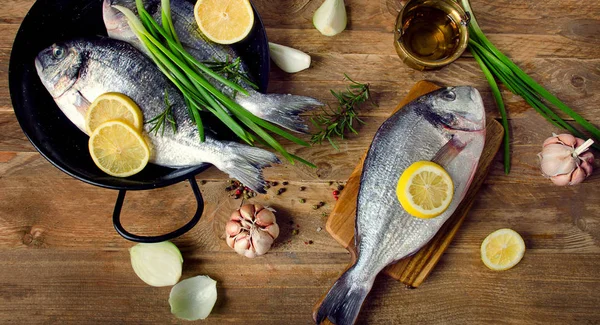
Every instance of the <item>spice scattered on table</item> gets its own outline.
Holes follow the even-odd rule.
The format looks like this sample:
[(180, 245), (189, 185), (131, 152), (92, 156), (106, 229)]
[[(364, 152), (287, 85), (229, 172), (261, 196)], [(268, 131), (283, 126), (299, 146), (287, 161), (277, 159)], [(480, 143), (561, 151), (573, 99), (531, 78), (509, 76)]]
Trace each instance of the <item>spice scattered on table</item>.
[(302, 199), (299, 200), (299, 202), (303, 204), (306, 203), (306, 200), (302, 198)]
[(279, 190), (278, 188), (277, 195), (280, 195), (284, 193), (285, 191), (286, 193), (286, 188), (280, 188)]

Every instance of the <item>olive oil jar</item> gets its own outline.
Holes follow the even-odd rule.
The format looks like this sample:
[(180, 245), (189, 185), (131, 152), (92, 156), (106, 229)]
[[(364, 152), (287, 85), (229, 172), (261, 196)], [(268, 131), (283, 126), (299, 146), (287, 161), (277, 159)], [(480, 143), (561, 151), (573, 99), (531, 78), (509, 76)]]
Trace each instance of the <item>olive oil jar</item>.
[(396, 50), (403, 62), (412, 68), (419, 70), (427, 70), (438, 69), (452, 62), (462, 55), (468, 44), (468, 27), (469, 17), (457, 3), (451, 0), (408, 0), (399, 13), (397, 19), (394, 32), (394, 42)]

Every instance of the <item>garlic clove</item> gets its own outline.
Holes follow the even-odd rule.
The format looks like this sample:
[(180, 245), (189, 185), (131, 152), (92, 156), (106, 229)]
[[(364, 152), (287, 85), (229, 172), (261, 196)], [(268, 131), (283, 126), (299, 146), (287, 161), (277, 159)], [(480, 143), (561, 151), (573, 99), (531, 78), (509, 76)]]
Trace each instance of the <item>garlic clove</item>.
[(244, 219), (250, 221), (250, 222), (253, 221), (255, 212), (254, 206), (249, 204), (242, 206), (239, 211), (239, 212)]
[(594, 157), (593, 159), (593, 154), (589, 153), (591, 156), (591, 161), (589, 160), (590, 158), (589, 157), (585, 157), (585, 159), (582, 159), (579, 167), (583, 169), (583, 170), (586, 174), (586, 177), (591, 175), (593, 171), (593, 168), (591, 163), (593, 163)]
[(325, 0), (323, 4), (315, 11), (313, 18), (313, 24), (317, 30), (319, 30), (324, 36), (334, 36), (341, 32), (346, 28), (347, 22), (347, 17), (344, 0)]
[(587, 176), (585, 170), (579, 167), (578, 167), (573, 171), (569, 185), (575, 185), (580, 183), (584, 181)]
[[(279, 68), (288, 73), (295, 73), (306, 69), (310, 67), (311, 61), (311, 57), (307, 54), (303, 52), (293, 48), (274, 43), (269, 42), (270, 55), (272, 59)], [(256, 209), (257, 211), (260, 209)]]
[(565, 145), (573, 147), (575, 146), (577, 142), (577, 138), (570, 134), (559, 134), (561, 135), (557, 135), (556, 137), (559, 141)]
[(274, 241), (273, 237), (270, 236), (266, 231), (258, 230), (252, 236), (252, 243), (257, 255), (262, 255), (266, 253), (271, 247)]
[(227, 244), (230, 248), (234, 248), (235, 242), (235, 237), (226, 236), (226, 242)]
[(272, 238), (276, 238), (279, 236), (280, 230), (279, 225), (275, 223), (271, 225), (266, 227), (265, 229), (269, 234)]
[(270, 211), (266, 209), (263, 209), (258, 212), (256, 216), (255, 223), (260, 226), (265, 227), (274, 223), (275, 222), (275, 218), (274, 214)]
[(229, 221), (226, 225), (226, 233), (230, 236), (235, 236), (241, 232), (242, 228), (241, 224), (239, 222), (235, 221)]
[(230, 220), (239, 221), (243, 219), (241, 216), (240, 212), (241, 211), (237, 210), (235, 211), (234, 211), (230, 217)]
[(238, 254), (245, 255), (245, 252), (249, 249), (251, 244), (249, 239), (248, 237), (244, 237), (242, 238), (237, 238), (234, 245), (234, 249)]
[(551, 180), (555, 185), (560, 186), (565, 186), (569, 184), (571, 180), (571, 173), (567, 174), (564, 174), (550, 177)]

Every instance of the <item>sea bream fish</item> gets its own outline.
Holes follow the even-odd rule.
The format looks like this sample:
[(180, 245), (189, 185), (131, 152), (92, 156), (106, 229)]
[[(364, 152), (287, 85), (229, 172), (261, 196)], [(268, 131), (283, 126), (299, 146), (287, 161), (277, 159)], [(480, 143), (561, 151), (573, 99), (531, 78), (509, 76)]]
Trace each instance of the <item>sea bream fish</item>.
[[(269, 151), (233, 142), (219, 141), (207, 133), (205, 142), (200, 142), (198, 131), (190, 117), (182, 95), (145, 55), (126, 42), (107, 38), (81, 39), (53, 45), (39, 53), (35, 60), (36, 69), (43, 84), (50, 93), (58, 106), (71, 122), (85, 133), (85, 114), (91, 103), (102, 94), (112, 92), (124, 93), (139, 105), (144, 117), (144, 131), (150, 141), (151, 153), (150, 162), (163, 166), (178, 168), (210, 163), (254, 190), (264, 192), (264, 180), (262, 174), (262, 168), (279, 162), (278, 158)], [(152, 125), (148, 121), (163, 112), (166, 108), (165, 99), (167, 95), (178, 129), (174, 133), (170, 125), (166, 125), (163, 133), (151, 132)]]
[[(214, 86), (233, 97), (236, 102), (258, 117), (291, 130), (304, 133), (308, 132), (308, 127), (299, 114), (323, 105), (319, 100), (309, 97), (286, 94), (263, 94), (255, 90), (248, 84), (241, 82), (242, 86), (250, 93), (247, 97), (242, 94), (234, 94), (231, 89), (217, 82), (213, 82)], [(230, 46), (218, 44), (206, 39), (202, 34), (196, 22), (194, 15), (194, 4), (186, 0), (170, 0), (172, 18), (175, 30), (184, 48), (200, 62), (224, 62), (236, 59), (238, 55)], [(122, 6), (137, 14), (135, 0), (104, 0), (103, 7), (103, 17), (109, 37), (127, 42), (144, 52), (148, 51), (131, 29), (125, 16), (114, 6)], [(161, 0), (144, 0), (144, 6), (159, 24), (161, 23)], [(241, 72), (248, 72), (247, 64), (241, 61)]]
[[(480, 95), (476, 89), (466, 86), (441, 89), (421, 97), (410, 103), (383, 123), (374, 137), (363, 166), (357, 204), (355, 232), (355, 243), (357, 250), (357, 262), (342, 275), (327, 294), (320, 308), (314, 315), (317, 323), (327, 319), (338, 325), (353, 324), (356, 320), (363, 301), (369, 292), (378, 273), (389, 264), (415, 253), (430, 241), (455, 210), (465, 195), (476, 170), (485, 141), (485, 112)], [(396, 196), (397, 183), (404, 170), (416, 161), (433, 160), (441, 164), (451, 177), (454, 184), (454, 196), (448, 209), (440, 215), (431, 219), (421, 219), (411, 216), (403, 209)]]

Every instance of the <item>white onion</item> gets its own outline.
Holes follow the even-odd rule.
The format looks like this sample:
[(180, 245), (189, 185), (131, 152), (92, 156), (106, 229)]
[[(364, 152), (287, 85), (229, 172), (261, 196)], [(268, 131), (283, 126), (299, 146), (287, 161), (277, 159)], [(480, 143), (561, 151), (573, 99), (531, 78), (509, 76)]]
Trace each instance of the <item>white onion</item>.
[(326, 0), (315, 12), (313, 19), (313, 23), (316, 29), (326, 36), (333, 36), (341, 32), (346, 28), (347, 22), (347, 16), (344, 1), (342, 0)]
[(183, 259), (179, 250), (175, 245), (170, 242), (162, 242), (160, 243), (147, 244), (141, 243), (136, 245), (129, 249), (130, 253), (132, 267), (139, 278), (149, 285), (158, 287), (175, 285), (179, 280), (181, 276)]
[(171, 313), (180, 319), (191, 320), (205, 319), (210, 313), (215, 304), (217, 297), (216, 281), (207, 276), (198, 276), (181, 281), (173, 287), (170, 292), (169, 303), (171, 307)]
[(279, 68), (288, 73), (295, 73), (306, 69), (310, 67), (311, 61), (311, 57), (307, 54), (303, 52), (293, 48), (274, 43), (269, 42), (269, 46), (270, 54), (271, 58)]

